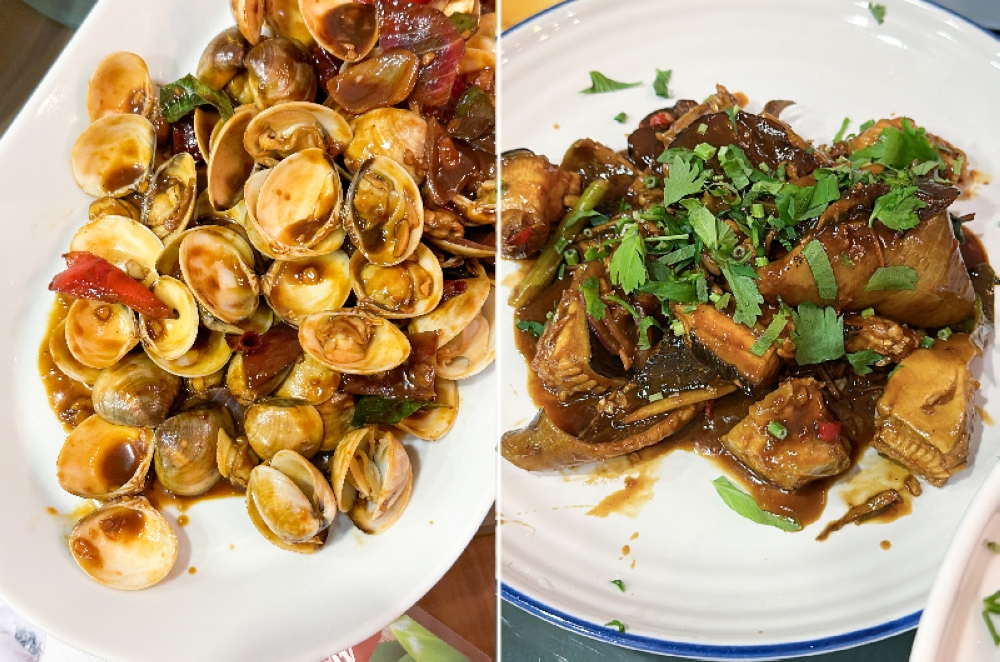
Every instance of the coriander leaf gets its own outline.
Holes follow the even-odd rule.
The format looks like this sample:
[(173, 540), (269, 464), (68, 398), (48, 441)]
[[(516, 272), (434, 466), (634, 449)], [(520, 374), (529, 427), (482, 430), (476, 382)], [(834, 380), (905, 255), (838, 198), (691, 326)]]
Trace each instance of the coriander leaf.
[(688, 219), (695, 233), (710, 251), (716, 251), (719, 245), (718, 226), (717, 220), (713, 213), (698, 201), (691, 200), (689, 204), (685, 205), (689, 211), (689, 215)]
[(886, 7), (880, 4), (868, 3), (868, 9), (879, 25), (883, 24), (884, 22), (886, 11)]
[(739, 489), (725, 477), (720, 477), (712, 482), (716, 490), (728, 507), (740, 515), (757, 523), (776, 527), (785, 531), (799, 531), (803, 527), (796, 520), (769, 512), (760, 507), (752, 496)]
[(587, 94), (605, 93), (640, 86), (642, 82), (630, 83), (625, 83), (608, 78), (599, 72), (595, 71), (589, 73), (592, 85), (591, 87), (580, 91)]
[(168, 122), (176, 122), (199, 105), (213, 105), (219, 112), (223, 123), (229, 119), (234, 113), (232, 104), (228, 96), (224, 93), (213, 89), (191, 74), (160, 88), (159, 102), (163, 118)]
[(544, 330), (544, 325), (540, 323), (532, 321), (520, 320), (516, 322), (516, 327), (520, 330), (528, 332), (534, 335), (536, 338), (541, 336)]
[(449, 15), (448, 17), (460, 35), (465, 32), (474, 30), (477, 26), (478, 22), (476, 16), (468, 13), (460, 12), (456, 12)]
[(914, 290), (919, 275), (913, 268), (906, 266), (879, 267), (870, 278), (865, 288), (864, 292), (892, 290)]
[(819, 295), (822, 299), (832, 300), (837, 298), (838, 287), (829, 258), (822, 244), (818, 240), (812, 239), (803, 250), (803, 254), (809, 266), (818, 287)]
[(656, 76), (653, 85), (653, 89), (656, 95), (665, 98), (669, 98), (670, 94), (668, 89), (668, 85), (672, 74), (672, 70), (667, 70), (663, 71), (656, 68)]
[(847, 354), (848, 360), (857, 374), (862, 375), (866, 375), (872, 373), (872, 365), (882, 360), (884, 357), (870, 349), (865, 349), (858, 352)]
[(734, 145), (728, 145), (719, 149), (718, 155), (719, 161), (725, 173), (730, 179), (738, 190), (744, 189), (750, 185), (750, 175), (754, 172), (754, 168), (742, 149)]
[(405, 398), (387, 398), (379, 396), (361, 396), (356, 400), (354, 413), (351, 420), (351, 427), (361, 427), (371, 424), (380, 424), (393, 425), (421, 409), (433, 409), (442, 406), (431, 402), (424, 402), (416, 401)]
[(869, 223), (877, 219), (893, 230), (906, 230), (917, 226), (920, 221), (915, 211), (928, 205), (914, 195), (919, 187), (912, 186), (893, 189), (888, 193), (877, 198)]
[(896, 169), (908, 169), (914, 162), (921, 163), (928, 161), (941, 162), (941, 158), (934, 146), (927, 137), (924, 129), (915, 127), (908, 118), (902, 118), (901, 129), (891, 126), (884, 127), (875, 143), (848, 156), (852, 163), (858, 164), (866, 162), (873, 162)]
[(736, 309), (732, 319), (736, 322), (752, 328), (761, 313), (760, 305), (765, 301), (754, 282), (757, 277), (752, 267), (744, 264), (729, 263), (722, 266), (722, 270), (736, 300)]
[(648, 277), (645, 264), (645, 244), (636, 224), (631, 224), (626, 228), (621, 240), (610, 261), (610, 277), (613, 284), (621, 287), (629, 295), (647, 281)]
[(614, 584), (620, 591), (624, 593), (626, 589), (623, 581), (619, 579), (615, 579), (617, 580), (611, 580), (610, 583)]
[(648, 333), (650, 327), (655, 326), (661, 329), (660, 325), (655, 318), (648, 316), (642, 319), (637, 326), (638, 336), (639, 339), (636, 347), (640, 350), (647, 350), (651, 348), (651, 344), (649, 340)]
[(614, 117), (614, 120), (619, 123), (625, 123), (627, 119), (627, 114), (624, 112), (620, 113)]
[(595, 277), (590, 277), (585, 279), (582, 288), (587, 312), (594, 320), (599, 321), (604, 319), (607, 309), (606, 304), (600, 299), (600, 281)]
[(839, 130), (835, 136), (832, 142), (836, 143), (841, 141), (850, 123), (850, 117), (845, 117)]
[(843, 318), (837, 316), (836, 311), (830, 307), (821, 308), (810, 302), (798, 305), (797, 311), (792, 313), (795, 329), (791, 335), (796, 347), (795, 361), (800, 365), (814, 364), (839, 358), (845, 355), (843, 332)]
[(695, 244), (688, 244), (664, 256), (660, 261), (665, 265), (673, 265), (695, 257), (697, 251)]
[(691, 303), (697, 301), (697, 289), (694, 283), (672, 280), (656, 280), (646, 282), (641, 286), (640, 290), (644, 292), (652, 294), (662, 301), (672, 301), (684, 303)]
[(664, 181), (664, 198), (662, 204), (668, 206), (677, 202), (683, 198), (700, 192), (709, 175), (708, 171), (703, 173), (679, 155), (674, 155), (669, 168), (668, 175)]
[(750, 349), (751, 353), (759, 357), (763, 356), (774, 342), (779, 338), (787, 323), (788, 316), (782, 312), (778, 312), (774, 317), (763, 334), (758, 338)]
[(624, 633), (627, 627), (618, 620), (612, 620), (604, 625), (608, 627), (612, 627), (616, 628), (619, 633)]

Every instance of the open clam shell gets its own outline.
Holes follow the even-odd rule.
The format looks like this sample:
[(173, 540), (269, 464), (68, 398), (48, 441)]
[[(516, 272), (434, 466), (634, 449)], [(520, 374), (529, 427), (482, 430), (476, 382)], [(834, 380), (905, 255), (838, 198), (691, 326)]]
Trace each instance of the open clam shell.
[(245, 412), (244, 425), (249, 443), (258, 456), (264, 460), (269, 460), (282, 450), (291, 450), (308, 459), (318, 452), (323, 436), (323, 426), (322, 419), (315, 407), (303, 400), (273, 397), (264, 399), (249, 407)]
[(356, 118), (352, 124), (353, 138), (344, 153), (345, 164), (352, 173), (356, 173), (368, 159), (374, 156), (383, 156), (391, 158), (405, 168), (418, 185), (423, 180), (424, 174), (422, 166), (427, 132), (427, 123), (417, 112), (396, 108), (379, 108), (365, 113)]
[(259, 301), (259, 283), (253, 268), (252, 249), (235, 231), (215, 226), (202, 226), (185, 233), (180, 239), (178, 250), (178, 262), (185, 281), (195, 299), (213, 315), (224, 322), (235, 323), (247, 318), (255, 311)]
[(91, 368), (103, 369), (112, 366), (128, 353), (140, 341), (133, 311), (124, 305), (84, 299), (78, 299), (70, 306), (65, 322), (65, 337), (66, 343), (73, 357), (82, 364)]
[(60, 370), (70, 378), (92, 387), (102, 370), (87, 366), (79, 362), (70, 351), (66, 341), (65, 320), (52, 329), (49, 335), (48, 348), (53, 361)]
[(275, 261), (261, 281), (261, 287), (269, 305), (280, 318), (297, 327), (306, 316), (323, 310), (336, 310), (343, 306), (351, 291), (351, 281), (349, 273), (349, 259), (344, 251), (338, 250), (325, 255), (288, 261)]
[(359, 61), (369, 53), (378, 41), (378, 4), (357, 3), (352, 0), (300, 0), (299, 6), (307, 29), (318, 44), (337, 58), (349, 62)]
[(287, 39), (293, 40), (303, 45), (308, 50), (316, 44), (306, 25), (297, 0), (266, 0), (266, 14), (267, 22), (273, 30), (276, 36)]
[(140, 223), (125, 216), (107, 215), (87, 223), (77, 231), (70, 243), (70, 252), (80, 251), (89, 252), (104, 258), (147, 286), (152, 284), (157, 278), (156, 262), (165, 247), (159, 238), (148, 228)]
[(108, 422), (118, 425), (141, 427), (159, 426), (167, 417), (181, 387), (180, 379), (159, 367), (143, 352), (127, 356), (114, 365), (103, 370), (94, 384), (92, 398), (95, 413)]
[(230, 0), (230, 7), (232, 15), (241, 34), (251, 44), (256, 44), (260, 41), (265, 23), (266, 0)]
[(251, 471), (247, 489), (247, 506), (251, 519), (260, 532), (272, 543), (285, 549), (302, 553), (314, 552), (324, 543), (327, 529), (333, 522), (337, 512), (337, 504), (333, 491), (323, 475), (307, 460), (293, 451), (284, 450), (278, 453), (268, 462), (257, 466)]
[(495, 358), (495, 288), (491, 288), (490, 294), (483, 306), (481, 312), (455, 337), (439, 346), (436, 357), (436, 374), (445, 379), (456, 380), (467, 378), (479, 373), (492, 363)]
[(143, 497), (132, 497), (111, 502), (81, 519), (75, 526), (69, 538), (69, 548), (78, 565), (91, 577), (102, 585), (121, 590), (139, 590), (156, 584), (167, 576), (175, 563), (178, 551), (177, 538), (166, 519)]
[(88, 126), (76, 140), (71, 153), (71, 168), (78, 185), (89, 195), (96, 198), (107, 196), (119, 197), (139, 188), (146, 180), (153, 162), (156, 142), (156, 132), (151, 122), (141, 115), (125, 114), (116, 114), (103, 117)]
[(369, 426), (352, 431), (343, 437), (336, 450), (331, 468), (331, 481), (340, 511), (347, 513), (354, 523), (367, 533), (379, 533), (393, 523), (400, 515), (407, 502), (412, 481), (412, 467), (404, 446), (393, 433)]
[(142, 223), (150, 228), (158, 238), (165, 243), (185, 230), (193, 215), (196, 201), (197, 175), (194, 158), (188, 152), (180, 152), (162, 164), (152, 176), (144, 201), (142, 212)]
[(320, 450), (322, 452), (327, 452), (335, 450), (341, 440), (351, 429), (351, 424), (355, 409), (354, 397), (350, 394), (337, 392), (333, 394), (330, 398), (316, 406), (323, 420), (323, 439)]
[(231, 208), (242, 198), (244, 185), (254, 168), (254, 159), (245, 149), (243, 141), (244, 132), (257, 111), (256, 107), (248, 105), (239, 107), (231, 118), (221, 126), (211, 144), (207, 170), (208, 176), (207, 185), (211, 202), (214, 208), (221, 211)]
[(189, 350), (176, 359), (165, 359), (154, 354), (149, 354), (151, 359), (162, 368), (172, 374), (186, 378), (195, 378), (206, 377), (221, 370), (231, 358), (232, 351), (225, 339), (225, 334), (221, 332), (200, 328), (195, 341)]
[(361, 166), (350, 186), (344, 206), (344, 225), (353, 243), (371, 263), (389, 266), (402, 262), (416, 250), (423, 232), (424, 214), (422, 197), (415, 181), (400, 164), (388, 157), (374, 156)]
[(140, 56), (130, 52), (118, 52), (105, 57), (98, 65), (88, 84), (87, 105), (90, 121), (93, 122), (106, 116), (117, 114), (134, 114), (150, 118), (156, 102), (152, 83), (146, 63)]
[(484, 273), (481, 277), (464, 279), (464, 291), (443, 302), (428, 313), (415, 318), (409, 323), (409, 332), (414, 333), (437, 331), (439, 345), (444, 345), (454, 338), (480, 314), (491, 291), (491, 283)]
[(152, 290), (158, 299), (174, 311), (176, 316), (162, 319), (149, 319), (142, 315), (139, 316), (139, 331), (144, 347), (148, 354), (167, 360), (177, 359), (183, 355), (193, 346), (198, 334), (199, 316), (196, 301), (187, 286), (181, 281), (169, 276), (161, 276), (153, 285)]
[(351, 285), (358, 299), (359, 304), (374, 310), (385, 318), (396, 319), (416, 317), (434, 310), (442, 298), (443, 288), (443, 277), (441, 267), (435, 255), (424, 244), (419, 244), (415, 252), (405, 260), (395, 265), (385, 266), (369, 262), (360, 251), (356, 251), (350, 260), (350, 275)]
[[(318, 254), (316, 249), (339, 228), (343, 193), (339, 174), (322, 149), (311, 148), (296, 153), (280, 162), (262, 179), (255, 179), (253, 185), (255, 198), (248, 201), (248, 219), (271, 253), (280, 259), (291, 259)], [(327, 252), (340, 248), (339, 243)]]
[(459, 405), (459, 392), (456, 382), (436, 377), (435, 384), (435, 390), (436, 394), (435, 403), (439, 407), (428, 409), (421, 409), (398, 422), (397, 427), (422, 439), (430, 441), (436, 440), (444, 436), (452, 427), (457, 417)]
[(68, 435), (57, 458), (57, 476), (60, 487), (79, 497), (106, 500), (121, 496), (137, 494), (144, 489), (146, 477), (153, 455), (153, 432), (151, 428), (115, 425), (105, 421), (96, 414), (87, 418)]
[(125, 200), (109, 196), (105, 196), (96, 200), (89, 205), (88, 212), (88, 217), (91, 222), (105, 216), (122, 216), (137, 221), (141, 221), (141, 211), (129, 202)]
[(244, 437), (233, 437), (220, 427), (218, 434), (216, 462), (222, 477), (228, 480), (235, 487), (246, 490), (252, 469), (259, 464), (260, 460), (249, 445), (248, 440)]
[[(332, 370), (307, 354), (302, 354), (293, 364), (292, 369), (275, 392), (276, 397), (301, 399), (315, 406), (328, 401), (335, 394), (340, 381), (340, 374)], [(326, 425), (324, 420), (324, 439)]]
[(403, 363), (410, 354), (410, 343), (404, 334), (388, 320), (357, 309), (343, 309), (339, 311), (324, 311), (307, 316), (299, 326), (299, 340), (305, 352), (321, 363), (341, 373), (368, 375), (391, 369)]
[(247, 127), (244, 136), (244, 147), (256, 161), (271, 165), (295, 153), (311, 148), (319, 148), (332, 157), (341, 153), (351, 141), (353, 133), (347, 121), (333, 109), (312, 102), (289, 102), (270, 107), (256, 115)]

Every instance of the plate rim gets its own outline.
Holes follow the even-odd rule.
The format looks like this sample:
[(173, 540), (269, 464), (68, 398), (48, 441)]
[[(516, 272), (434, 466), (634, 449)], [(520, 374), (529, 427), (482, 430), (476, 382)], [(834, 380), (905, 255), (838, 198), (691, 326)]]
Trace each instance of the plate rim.
[[(876, 642), (916, 628), (924, 611), (919, 610), (905, 616), (870, 627), (812, 640), (747, 646), (686, 643), (646, 636), (617, 632), (605, 626), (576, 617), (552, 607), (515, 589), (502, 579), (498, 579), (501, 599), (544, 621), (566, 630), (600, 641), (630, 649), (664, 655), (676, 655), (715, 660), (769, 659), (803, 656), (838, 651)], [(905, 0), (908, 4), (929, 6), (944, 12), (952, 18), (973, 28), (1000, 44), (1000, 35), (944, 6), (933, 0)], [(527, 28), (530, 24), (547, 15), (577, 3), (581, 0), (561, 0), (555, 4), (518, 22), (500, 33), (501, 40)]]

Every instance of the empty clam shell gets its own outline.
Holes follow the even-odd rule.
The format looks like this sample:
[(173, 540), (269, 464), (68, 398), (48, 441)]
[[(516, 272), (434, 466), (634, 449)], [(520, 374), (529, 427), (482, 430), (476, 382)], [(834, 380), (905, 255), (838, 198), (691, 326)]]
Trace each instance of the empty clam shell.
[(459, 392), (456, 382), (436, 377), (435, 383), (436, 401), (437, 408), (421, 409), (398, 422), (395, 426), (424, 440), (436, 440), (444, 436), (452, 427), (457, 417), (459, 404)]
[(221, 126), (212, 142), (208, 159), (208, 178), (207, 185), (211, 202), (216, 210), (226, 210), (235, 205), (243, 197), (243, 187), (253, 170), (254, 161), (244, 148), (243, 138), (246, 128), (258, 110), (253, 106), (245, 105), (239, 107), (231, 118)]
[(464, 291), (446, 300), (431, 311), (412, 320), (409, 325), (409, 332), (414, 333), (437, 331), (439, 345), (444, 345), (454, 338), (480, 314), (491, 290), (490, 280), (484, 275), (476, 278), (463, 279)]
[(319, 311), (340, 309), (350, 294), (351, 286), (349, 271), (349, 259), (343, 251), (337, 250), (326, 255), (287, 261), (275, 261), (261, 281), (261, 287), (269, 305), (280, 318), (297, 327), (306, 316)]
[(96, 198), (107, 196), (119, 197), (140, 187), (145, 181), (149, 173), (155, 152), (156, 132), (149, 120), (142, 116), (129, 114), (107, 115), (89, 125), (77, 139), (71, 153), (71, 168), (78, 185), (89, 195)]
[(103, 370), (94, 384), (92, 396), (94, 411), (106, 421), (118, 425), (148, 427), (160, 425), (166, 418), (180, 390), (180, 379), (158, 367), (145, 353), (135, 353), (124, 358), (114, 365)]
[(136, 221), (124, 216), (106, 215), (86, 224), (77, 231), (70, 243), (70, 251), (86, 251), (102, 257), (146, 285), (152, 284), (157, 278), (156, 263), (164, 247), (159, 238), (147, 227)]
[(388, 157), (376, 156), (370, 159), (358, 170), (348, 192), (344, 207), (344, 225), (352, 241), (371, 263), (389, 266), (402, 262), (416, 250), (423, 232), (424, 216), (422, 197), (415, 181), (400, 164)]
[(420, 243), (415, 251), (405, 260), (395, 265), (385, 266), (369, 262), (359, 250), (351, 258), (350, 268), (351, 284), (360, 305), (373, 309), (385, 318), (396, 319), (415, 317), (427, 313), (435, 308), (441, 300), (443, 289), (443, 277), (440, 265), (432, 251)]
[(341, 373), (368, 375), (394, 368), (405, 361), (410, 351), (410, 343), (404, 334), (388, 320), (357, 309), (343, 309), (335, 312), (327, 311), (312, 314), (304, 319), (299, 328), (299, 340), (305, 352), (321, 363)]
[(142, 315), (139, 316), (139, 329), (143, 344), (148, 354), (157, 356), (162, 359), (171, 360), (181, 357), (192, 347), (197, 337), (199, 324), (198, 309), (195, 299), (186, 285), (181, 281), (169, 276), (161, 276), (153, 285), (152, 290), (158, 299), (174, 311), (175, 316), (162, 319), (149, 319)]
[(150, 353), (150, 358), (158, 365), (170, 373), (181, 377), (190, 378), (206, 377), (221, 370), (231, 358), (232, 351), (225, 339), (225, 334), (221, 332), (200, 328), (195, 341), (189, 350), (176, 359), (165, 359)]
[(138, 494), (144, 489), (146, 476), (153, 456), (153, 432), (150, 428), (114, 425), (105, 421), (96, 414), (87, 418), (68, 435), (57, 458), (57, 478), (61, 487), (72, 494), (85, 498), (110, 499), (120, 496)]
[(133, 114), (147, 117), (151, 116), (156, 101), (153, 91), (153, 86), (146, 63), (140, 56), (130, 52), (117, 52), (106, 57), (100, 62), (88, 84), (87, 105), (91, 123), (108, 115), (121, 114)]
[(75, 526), (69, 538), (69, 548), (75, 560), (86, 573), (102, 585), (121, 590), (139, 590), (156, 584), (168, 575), (176, 560), (178, 549), (177, 539), (169, 524), (161, 514), (156, 511), (144, 497), (133, 497), (110, 502), (80, 520)]
[(350, 62), (361, 60), (372, 50), (378, 39), (378, 5), (357, 3), (352, 0), (300, 0), (300, 9), (307, 28), (317, 43), (337, 58)]
[(138, 342), (139, 338), (133, 311), (124, 305), (84, 299), (77, 299), (70, 307), (65, 322), (65, 335), (66, 343), (74, 358), (85, 366), (101, 369), (112, 366), (128, 353)]

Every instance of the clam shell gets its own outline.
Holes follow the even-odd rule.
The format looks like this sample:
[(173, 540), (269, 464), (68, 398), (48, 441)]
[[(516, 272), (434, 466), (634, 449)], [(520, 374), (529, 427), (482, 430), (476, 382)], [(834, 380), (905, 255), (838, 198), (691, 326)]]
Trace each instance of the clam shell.
[(209, 197), (214, 208), (221, 211), (231, 208), (242, 198), (244, 184), (254, 169), (254, 161), (243, 145), (243, 136), (247, 126), (258, 110), (253, 106), (245, 105), (239, 107), (233, 116), (218, 129), (218, 133), (211, 143), (207, 169)]
[(287, 323), (298, 326), (305, 317), (315, 312), (338, 309), (344, 304), (351, 292), (351, 283), (349, 275), (349, 259), (343, 251), (337, 250), (326, 255), (287, 261), (275, 261), (261, 281), (261, 288), (271, 309)]
[(73, 357), (87, 367), (102, 369), (112, 366), (128, 353), (138, 343), (139, 339), (133, 311), (124, 305), (84, 299), (78, 299), (70, 306), (65, 322), (65, 337), (66, 343)]
[(443, 276), (441, 266), (433, 252), (422, 244), (418, 244), (417, 249), (405, 260), (393, 266), (385, 266), (369, 262), (361, 251), (356, 251), (350, 261), (351, 285), (358, 299), (359, 304), (371, 309), (386, 318), (399, 319), (415, 317), (428, 313), (437, 307), (443, 292)]
[(64, 374), (77, 381), (92, 386), (100, 374), (101, 370), (87, 366), (79, 362), (70, 351), (66, 341), (65, 324), (65, 319), (52, 329), (49, 335), (48, 344), (49, 352), (55, 364)]
[(344, 206), (344, 224), (352, 242), (370, 262), (387, 266), (397, 264), (408, 258), (417, 249), (423, 232), (424, 216), (422, 196), (416, 182), (400, 164), (388, 157), (374, 156), (359, 169), (349, 189)]
[[(291, 370), (274, 393), (277, 397), (303, 400), (315, 406), (319, 405), (331, 399), (334, 395), (340, 382), (340, 375), (307, 354), (303, 354), (294, 363)], [(326, 426), (324, 420), (324, 440)]]
[(138, 494), (144, 489), (146, 476), (153, 456), (153, 431), (149, 428), (114, 425), (105, 421), (96, 414), (87, 418), (68, 435), (57, 458), (57, 476), (60, 486), (68, 492), (80, 497), (106, 500), (126, 495)]
[(165, 244), (185, 230), (193, 215), (197, 199), (196, 192), (197, 175), (194, 158), (186, 152), (180, 152), (162, 164), (154, 174), (144, 200), (142, 215), (143, 224), (149, 227)]
[(139, 590), (156, 584), (167, 576), (175, 563), (178, 551), (176, 536), (165, 518), (153, 508), (143, 496), (118, 500), (107, 504), (82, 519), (75, 525), (69, 539), (69, 548), (78, 565), (91, 577), (102, 585), (121, 590)]
[(318, 452), (323, 436), (323, 426), (322, 419), (316, 409), (306, 401), (288, 398), (266, 398), (249, 407), (245, 412), (244, 426), (249, 443), (258, 456), (264, 460), (270, 460), (281, 450), (291, 450), (307, 458), (311, 457)]
[(443, 437), (452, 427), (457, 417), (459, 405), (459, 392), (456, 382), (436, 377), (435, 384), (436, 397), (435, 402), (440, 407), (431, 409), (421, 409), (398, 422), (395, 426), (424, 440), (432, 441)]
[(368, 375), (394, 368), (406, 360), (410, 352), (410, 343), (404, 334), (388, 320), (357, 309), (343, 309), (339, 311), (325, 311), (306, 316), (299, 328), (299, 340), (305, 352), (321, 363), (341, 373)]
[(141, 211), (133, 205), (127, 201), (109, 196), (105, 196), (96, 200), (89, 205), (88, 212), (89, 221), (93, 221), (105, 216), (122, 216), (137, 221), (141, 221)]
[(353, 395), (342, 393), (335, 393), (327, 400), (315, 406), (323, 419), (323, 440), (320, 447), (321, 452), (327, 452), (335, 450), (342, 439), (350, 430), (355, 407)]
[(230, 9), (239, 31), (250, 44), (256, 44), (260, 41), (265, 21), (265, 0), (230, 0)]
[[(210, 41), (201, 54), (195, 74), (197, 78), (213, 89), (220, 90), (243, 68), (243, 60), (249, 48), (247, 41), (242, 35), (239, 26), (231, 26), (221, 32)], [(196, 110), (196, 133), (197, 131), (197, 108)]]
[(315, 42), (306, 25), (300, 9), (298, 0), (266, 0), (266, 14), (267, 22), (272, 28), (276, 36), (283, 38), (297, 41), (308, 50), (314, 46)]
[(235, 323), (245, 319), (252, 314), (258, 305), (259, 284), (252, 267), (253, 261), (245, 259), (250, 247), (233, 231), (224, 232), (222, 228), (207, 226), (188, 231), (181, 238), (178, 248), (178, 260), (184, 279), (195, 299), (213, 315), (224, 322)]
[(431, 311), (412, 320), (409, 325), (410, 333), (437, 331), (439, 346), (447, 343), (459, 334), (481, 311), (490, 294), (492, 285), (486, 275), (476, 278), (464, 279), (466, 290), (440, 304)]
[(336, 500), (329, 484), (320, 472), (304, 458), (296, 453), (286, 450), (278, 453), (267, 463), (255, 467), (251, 472), (247, 490), (247, 502), (252, 521), (267, 539), (278, 546), (300, 552), (308, 553), (321, 546), (325, 538), (325, 532), (333, 522), (337, 512)]
[(445, 379), (456, 380), (470, 377), (482, 371), (495, 360), (495, 288), (491, 288), (490, 295), (484, 305), (480, 314), (454, 338), (447, 342), (439, 345), (435, 364), (436, 374)]
[(345, 164), (352, 173), (356, 173), (367, 160), (374, 156), (384, 156), (390, 158), (400, 164), (418, 184), (423, 180), (424, 174), (422, 167), (427, 129), (426, 120), (413, 111), (396, 108), (379, 108), (363, 114), (356, 118), (352, 124), (353, 138), (344, 153)]
[(249, 52), (243, 60), (247, 70), (247, 86), (257, 107), (262, 109), (282, 103), (314, 100), (317, 92), (317, 82), (315, 70), (301, 48), (293, 42), (279, 37), (259, 41)]
[(351, 141), (353, 134), (348, 122), (335, 110), (319, 104), (308, 102), (289, 102), (270, 107), (254, 117), (247, 127), (244, 136), (244, 147), (256, 161), (272, 164), (293, 154), (311, 148), (319, 148), (332, 157), (341, 153)]
[(217, 460), (217, 447), (220, 431), (230, 435), (233, 431), (232, 419), (225, 408), (217, 405), (186, 410), (167, 419), (157, 428), (154, 437), (155, 450), (154, 459), (154, 468), (157, 478), (165, 488), (178, 495), (193, 496), (205, 493), (215, 485), (221, 477)]
[(351, 62), (362, 60), (372, 49), (378, 40), (378, 9), (376, 5), (356, 3), (351, 0), (300, 0), (299, 6), (308, 31), (319, 45), (339, 59)]
[(331, 467), (331, 481), (340, 511), (346, 513), (365, 533), (379, 533), (393, 523), (400, 515), (408, 500), (412, 482), (412, 467), (404, 446), (393, 433), (372, 427), (364, 427), (346, 434), (337, 447)]
[(140, 427), (151, 427), (159, 425), (166, 419), (173, 403), (180, 391), (180, 379), (158, 367), (145, 353), (137, 353), (126, 357), (114, 365), (102, 371), (94, 384), (92, 398), (95, 413), (108, 422), (118, 425)]
[(206, 377), (221, 370), (230, 359), (232, 352), (223, 333), (201, 328), (194, 343), (190, 349), (181, 356), (175, 359), (165, 359), (149, 353), (150, 358), (159, 366), (170, 373), (181, 377), (192, 378)]
[(149, 120), (140, 115), (117, 114), (103, 117), (89, 125), (76, 140), (71, 153), (71, 166), (74, 177), (81, 189), (89, 195), (96, 198), (107, 196), (119, 197), (140, 187), (148, 176), (155, 152), (156, 132)]
[(164, 248), (163, 243), (150, 229), (140, 223), (125, 216), (107, 215), (87, 223), (77, 231), (70, 243), (70, 251), (85, 251), (100, 256), (149, 286), (156, 280), (158, 273), (156, 267), (157, 261)]
[(146, 63), (140, 56), (130, 52), (118, 52), (105, 57), (98, 65), (88, 84), (87, 101), (88, 114), (91, 122), (110, 115), (121, 114), (134, 114), (150, 118), (156, 103), (153, 86)]
[(221, 427), (218, 432), (216, 461), (221, 475), (229, 481), (232, 485), (241, 489), (246, 489), (252, 469), (260, 463), (260, 459), (253, 451), (245, 437), (238, 437), (234, 438)]
[(176, 316), (172, 318), (151, 320), (142, 315), (139, 316), (139, 331), (144, 347), (148, 354), (167, 360), (179, 359), (192, 347), (197, 337), (199, 321), (198, 309), (195, 299), (186, 285), (181, 281), (169, 276), (161, 276), (153, 285), (152, 290), (156, 297), (173, 310)]

